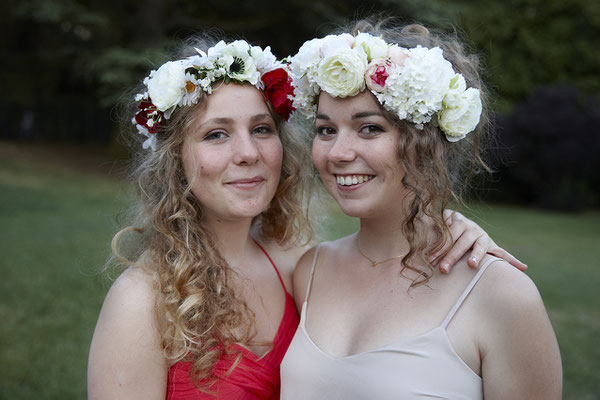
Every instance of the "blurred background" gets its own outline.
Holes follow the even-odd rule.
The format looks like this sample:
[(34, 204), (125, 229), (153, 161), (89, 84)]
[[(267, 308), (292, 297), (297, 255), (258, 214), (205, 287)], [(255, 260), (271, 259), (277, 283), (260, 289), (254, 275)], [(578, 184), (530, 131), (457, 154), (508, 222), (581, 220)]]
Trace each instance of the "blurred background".
[[(176, 0), (4, 0), (0, 27), (0, 230), (0, 399), (72, 399), (85, 397), (87, 352), (97, 316), (111, 279), (101, 270), (109, 255), (109, 241), (120, 225), (118, 217), (128, 204), (129, 193), (122, 183), (122, 164), (128, 157), (119, 140), (123, 119), (116, 107), (130, 89), (166, 60), (174, 44), (197, 31), (208, 29), (272, 48), (279, 57), (295, 53), (304, 40), (323, 35), (342, 23), (379, 13), (409, 22), (417, 21), (444, 32), (458, 32), (471, 49), (482, 57), (485, 81), (491, 90), (498, 143), (488, 153), (495, 171), (492, 181), (481, 182), (473, 201), (462, 211), (479, 222), (490, 235), (531, 267), (528, 273), (539, 287), (557, 334), (563, 358), (565, 399), (600, 399), (600, 304), (596, 295), (600, 277), (596, 251), (600, 244), (600, 1), (588, 0), (392, 0), (331, 2), (300, 0), (208, 1)], [(331, 229), (320, 233), (323, 238), (334, 238), (351, 230), (355, 224), (332, 211)]]

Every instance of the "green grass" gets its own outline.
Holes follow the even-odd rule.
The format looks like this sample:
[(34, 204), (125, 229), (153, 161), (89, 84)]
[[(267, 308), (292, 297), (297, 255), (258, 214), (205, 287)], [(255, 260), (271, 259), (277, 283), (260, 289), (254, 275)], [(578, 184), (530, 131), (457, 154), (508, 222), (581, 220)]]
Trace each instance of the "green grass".
[[(0, 399), (80, 399), (86, 396), (86, 374), (88, 349), (98, 313), (109, 284), (101, 269), (109, 255), (109, 242), (117, 227), (115, 217), (124, 203), (121, 187), (117, 181), (96, 173), (80, 172), (52, 163), (0, 151), (0, 365)], [(478, 205), (466, 212), (481, 224), (499, 244), (504, 246), (529, 265), (529, 272), (542, 294), (558, 337), (563, 360), (565, 399), (599, 399), (600, 387), (600, 310), (596, 287), (600, 282), (600, 271), (595, 250), (600, 246), (600, 211), (578, 214), (561, 214), (500, 206)], [(349, 233), (357, 227), (356, 221), (342, 216), (335, 207), (321, 238), (330, 239)]]
[(108, 244), (115, 229), (114, 218), (119, 209), (119, 186), (113, 181), (95, 174), (73, 172), (52, 164), (46, 164), (18, 157), (2, 158), (0, 162), (0, 271), (0, 369), (0, 399), (80, 399), (86, 397), (86, 373), (88, 348), (99, 310), (108, 286), (100, 271), (109, 254)]

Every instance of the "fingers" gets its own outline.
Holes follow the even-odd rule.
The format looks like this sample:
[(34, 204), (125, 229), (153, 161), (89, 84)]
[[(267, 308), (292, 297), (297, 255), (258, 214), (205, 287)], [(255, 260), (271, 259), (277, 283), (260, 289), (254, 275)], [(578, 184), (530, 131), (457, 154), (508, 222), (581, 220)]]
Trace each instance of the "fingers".
[(468, 266), (475, 269), (479, 267), (481, 261), (485, 255), (490, 246), (495, 246), (495, 244), (488, 235), (481, 235), (476, 241), (473, 247), (470, 255), (467, 261)]
[(487, 235), (483, 235), (473, 238), (472, 233), (464, 232), (454, 243), (448, 252), (439, 263), (439, 268), (442, 273), (448, 273), (457, 262), (472, 248), (474, 243), (480, 242), (480, 244), (476, 246), (484, 250), (477, 250), (475, 257), (480, 261), (482, 257), (481, 253), (485, 254), (485, 249), (487, 249), (486, 241)]
[(490, 247), (487, 251), (487, 253), (491, 254), (503, 259), (521, 271), (526, 271), (529, 267), (523, 263), (506, 250), (494, 244), (494, 246)]

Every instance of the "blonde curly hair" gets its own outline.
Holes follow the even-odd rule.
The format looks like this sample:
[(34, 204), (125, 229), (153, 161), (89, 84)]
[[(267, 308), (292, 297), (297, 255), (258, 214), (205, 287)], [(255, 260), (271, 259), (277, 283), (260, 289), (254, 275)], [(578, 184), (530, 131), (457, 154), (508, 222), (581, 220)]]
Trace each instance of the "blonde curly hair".
[[(229, 283), (233, 272), (216, 246), (212, 232), (203, 223), (203, 207), (193, 195), (184, 174), (181, 151), (186, 132), (205, 105), (208, 95), (204, 92), (196, 105), (178, 108), (167, 122), (164, 130), (158, 132), (156, 151), (142, 150), (141, 140), (129, 140), (133, 155), (131, 179), (136, 184), (139, 201), (134, 212), (134, 222), (114, 236), (112, 246), (114, 255), (125, 265), (143, 268), (152, 274), (159, 295), (155, 307), (162, 347), (166, 358), (172, 363), (184, 360), (193, 362), (192, 377), (200, 389), (208, 391), (215, 378), (212, 372), (214, 365), (225, 353), (229, 353), (231, 343), (250, 343), (254, 334), (254, 314), (236, 294)], [(294, 128), (284, 122), (268, 103), (269, 108), (279, 132), (283, 147), (282, 169), (278, 188), (268, 208), (253, 220), (253, 227), (264, 240), (273, 240), (282, 245), (305, 244), (312, 236), (307, 217), (303, 194), (308, 187), (310, 158), (305, 145), (297, 141), (306, 136), (290, 131)], [(186, 42), (178, 59), (194, 53), (194, 48), (206, 50), (218, 41), (208, 37), (195, 37)], [(131, 103), (129, 115), (133, 115), (136, 103)], [(142, 136), (128, 132), (130, 139)], [(138, 232), (133, 239), (126, 232)]]

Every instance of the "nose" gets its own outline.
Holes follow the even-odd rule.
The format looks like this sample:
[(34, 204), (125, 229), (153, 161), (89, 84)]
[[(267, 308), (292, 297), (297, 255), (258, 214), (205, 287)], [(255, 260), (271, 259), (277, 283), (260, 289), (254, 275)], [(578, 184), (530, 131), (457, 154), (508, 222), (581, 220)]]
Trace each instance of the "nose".
[(260, 153), (256, 142), (250, 132), (242, 132), (235, 135), (233, 142), (233, 159), (236, 164), (253, 164), (257, 162), (260, 156)]
[(344, 131), (340, 130), (337, 134), (329, 150), (328, 155), (329, 160), (336, 163), (353, 161), (356, 157), (356, 153), (355, 142), (352, 135)]

